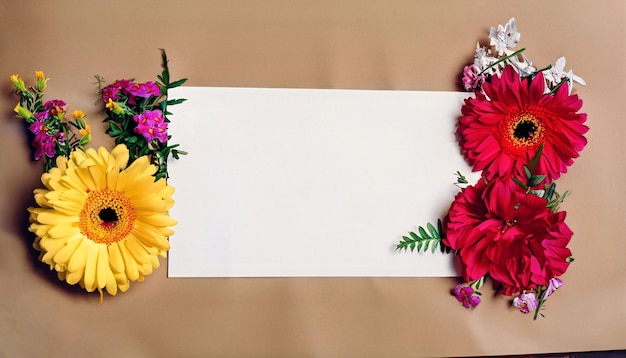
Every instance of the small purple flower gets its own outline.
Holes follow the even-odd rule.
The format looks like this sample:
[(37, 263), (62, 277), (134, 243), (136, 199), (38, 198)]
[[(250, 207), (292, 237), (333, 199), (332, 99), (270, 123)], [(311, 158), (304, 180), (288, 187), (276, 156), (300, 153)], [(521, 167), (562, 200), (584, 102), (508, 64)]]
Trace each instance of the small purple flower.
[(149, 110), (133, 117), (133, 118), (137, 125), (133, 132), (143, 135), (147, 142), (150, 143), (153, 139), (157, 139), (160, 143), (164, 143), (168, 140), (167, 129), (167, 124), (161, 110)]
[(65, 144), (65, 138), (63, 133), (61, 132), (51, 135), (47, 134), (44, 130), (40, 130), (35, 136), (33, 142), (33, 146), (35, 150), (34, 156), (35, 160), (39, 160), (44, 154), (50, 158), (54, 157), (57, 143), (61, 144)]
[(39, 118), (40, 113), (44, 113), (45, 112), (40, 112), (35, 115), (38, 120), (34, 122), (29, 126), (29, 130), (34, 134), (37, 136), (38, 135), (42, 132), (44, 133), (47, 131), (47, 127), (45, 125), (45, 120), (47, 116), (43, 118)]
[(463, 76), (462, 80), (464, 87), (466, 91), (473, 91), (477, 90), (484, 81), (487, 76), (480, 74), (478, 67), (474, 64), (470, 64), (472, 65), (465, 66), (463, 72)]
[(49, 118), (50, 112), (47, 110), (46, 110), (39, 112), (35, 113), (35, 116), (37, 120), (43, 121)]
[(57, 119), (62, 120), (63, 116), (66, 111), (66, 102), (62, 100), (54, 99), (56, 100), (51, 100), (44, 103), (43, 107), (45, 112), (46, 112), (50, 115), (57, 118)]
[(558, 288), (562, 286), (563, 284), (562, 280), (561, 280), (557, 278), (551, 278), (549, 281), (548, 286), (542, 297), (543, 300), (547, 299), (551, 294), (555, 292)]
[(119, 94), (120, 90), (118, 87), (108, 86), (102, 89), (102, 99), (106, 104), (110, 98), (111, 99), (116, 102), (119, 98)]
[(474, 289), (468, 286), (458, 285), (453, 289), (453, 294), (458, 301), (462, 303), (464, 307), (468, 309), (477, 307), (480, 302), (480, 298), (473, 293), (475, 293)]
[(522, 313), (528, 313), (537, 309), (539, 303), (536, 298), (534, 293), (524, 293), (513, 299), (513, 303), (514, 307), (518, 308)]

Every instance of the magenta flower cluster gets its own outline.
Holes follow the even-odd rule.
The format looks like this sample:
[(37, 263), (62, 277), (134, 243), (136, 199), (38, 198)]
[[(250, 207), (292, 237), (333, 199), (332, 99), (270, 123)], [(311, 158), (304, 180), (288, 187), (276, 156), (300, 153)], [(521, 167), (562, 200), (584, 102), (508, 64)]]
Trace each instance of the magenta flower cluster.
[(132, 129), (136, 134), (141, 134), (149, 144), (155, 139), (162, 143), (166, 143), (168, 138), (167, 129), (168, 126), (163, 113), (160, 109), (146, 110), (146, 102), (152, 102), (151, 98), (153, 99), (158, 98), (161, 94), (161, 88), (154, 82), (150, 81), (143, 83), (136, 83), (130, 80), (121, 79), (102, 89), (102, 100), (107, 103), (115, 102), (116, 106), (129, 108), (133, 114), (133, 120), (137, 125)]
[(167, 124), (163, 115), (162, 111), (157, 109), (158, 110), (149, 110), (133, 116), (133, 120), (137, 123), (134, 132), (143, 135), (148, 143), (155, 139), (162, 143), (166, 142), (168, 138), (167, 131)]
[(158, 97), (161, 93), (160, 87), (154, 82), (150, 81), (143, 83), (136, 83), (130, 80), (121, 79), (102, 89), (102, 98), (105, 103), (110, 99), (114, 101), (120, 101), (124, 96), (128, 99), (127, 103), (132, 105), (136, 104), (136, 99), (141, 98)]
[(65, 145), (65, 133), (59, 130), (58, 125), (54, 125), (60, 123), (64, 116), (66, 103), (61, 100), (51, 100), (44, 103), (43, 111), (35, 113), (36, 121), (29, 126), (29, 129), (34, 136), (33, 143), (32, 143), (35, 150), (34, 158), (39, 161), (44, 155), (50, 158), (55, 157), (57, 144)]

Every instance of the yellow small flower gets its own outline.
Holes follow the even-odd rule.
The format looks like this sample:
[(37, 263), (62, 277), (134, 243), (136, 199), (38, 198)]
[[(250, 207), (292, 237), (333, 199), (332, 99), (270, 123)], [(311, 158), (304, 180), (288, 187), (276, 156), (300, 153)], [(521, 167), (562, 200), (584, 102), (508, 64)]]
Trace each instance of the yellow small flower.
[(37, 90), (41, 92), (44, 91), (47, 86), (47, 82), (50, 78), (45, 78), (44, 72), (42, 71), (35, 71), (36, 81), (36, 86)]
[(75, 119), (84, 118), (85, 116), (83, 111), (79, 110), (74, 110), (72, 114), (73, 118)]
[(22, 92), (26, 92), (26, 89), (24, 81), (16, 74), (15, 75), (11, 75), (10, 78), (14, 87), (19, 91)]
[(14, 108), (15, 113), (17, 113), (17, 115), (23, 119), (27, 120), (31, 118), (32, 116), (32, 114), (26, 108), (22, 107), (20, 103), (18, 103)]
[(113, 112), (118, 115), (123, 113), (124, 111), (122, 107), (116, 102), (109, 98), (107, 103), (106, 103), (105, 107)]

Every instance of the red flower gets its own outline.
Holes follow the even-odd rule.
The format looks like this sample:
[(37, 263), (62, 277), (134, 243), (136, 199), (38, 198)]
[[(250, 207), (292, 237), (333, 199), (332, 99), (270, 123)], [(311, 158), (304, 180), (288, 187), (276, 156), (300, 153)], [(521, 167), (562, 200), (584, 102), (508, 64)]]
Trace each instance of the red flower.
[(500, 77), (493, 76), (490, 83), (484, 82), (483, 87), (484, 93), (475, 92), (475, 98), (466, 98), (457, 130), (463, 154), (476, 171), (483, 170), (483, 176), (490, 180), (498, 176), (523, 175), (523, 165), (527, 163), (527, 158), (532, 158), (541, 144), (544, 144), (543, 153), (536, 168), (536, 174), (547, 175), (546, 181), (551, 182), (567, 171), (567, 166), (571, 165), (587, 142), (583, 134), (589, 130), (584, 124), (587, 114), (577, 112), (583, 106), (577, 95), (569, 95), (567, 83), (560, 87), (555, 94), (544, 93), (545, 85), (543, 74), (539, 72), (534, 79), (521, 79), (512, 66), (507, 66)]
[(551, 278), (563, 274), (569, 265), (567, 258), (571, 256), (571, 251), (566, 247), (573, 233), (564, 222), (565, 212), (554, 213), (546, 207), (547, 201), (533, 194), (528, 194), (508, 177), (495, 180), (487, 184), (482, 179), (474, 186), (469, 186), (457, 195), (450, 209), (445, 234), (444, 243), (459, 252), (462, 264), (462, 274), (465, 281), (473, 281), (479, 279), (487, 274), (493, 279), (495, 287), (501, 289), (503, 294), (508, 295), (525, 290), (534, 289), (539, 285), (548, 285)]

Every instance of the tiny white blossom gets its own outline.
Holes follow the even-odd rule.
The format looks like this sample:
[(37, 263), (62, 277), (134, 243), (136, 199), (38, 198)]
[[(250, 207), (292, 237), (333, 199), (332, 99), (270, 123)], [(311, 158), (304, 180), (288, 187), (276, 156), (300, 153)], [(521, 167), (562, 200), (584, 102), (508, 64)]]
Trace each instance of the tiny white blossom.
[(519, 42), (521, 35), (517, 31), (516, 27), (515, 18), (511, 18), (505, 26), (499, 25), (497, 29), (491, 26), (489, 37), (490, 37), (490, 45), (495, 47), (496, 51), (498, 52), (498, 56), (501, 56), (507, 49), (512, 48)]

